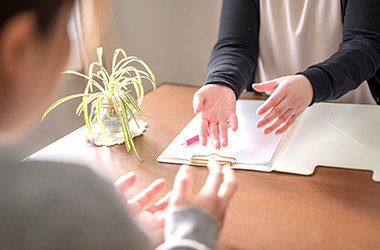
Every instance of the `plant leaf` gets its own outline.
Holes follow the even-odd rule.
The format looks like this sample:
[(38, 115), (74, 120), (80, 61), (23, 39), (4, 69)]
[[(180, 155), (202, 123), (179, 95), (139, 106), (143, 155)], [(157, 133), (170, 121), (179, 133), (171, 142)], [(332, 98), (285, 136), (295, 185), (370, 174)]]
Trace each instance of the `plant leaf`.
[(93, 136), (91, 126), (91, 124), (89, 120), (88, 114), (88, 110), (87, 103), (88, 105), (87, 99), (88, 93), (90, 86), (89, 84), (88, 84), (85, 89), (82, 101), (83, 105), (83, 112), (85, 123), (89, 132), (91, 136)]
[(105, 142), (106, 143), (108, 144), (108, 139), (105, 133), (104, 127), (101, 119), (100, 110), (101, 109), (104, 98), (97, 98), (96, 101), (96, 115), (99, 128), (100, 131), (102, 135)]
[[(89, 104), (95, 99), (104, 95), (101, 93), (94, 93), (96, 94), (92, 94), (88, 95), (91, 97), (87, 99), (89, 100), (86, 100), (89, 102), (86, 104)], [(78, 106), (76, 110), (76, 114), (79, 115), (80, 115), (83, 110), (83, 102), (81, 102)]]
[(121, 107), (125, 107), (120, 109), (122, 114), (121, 116), (122, 126), (124, 137), (125, 142), (127, 150), (128, 151), (132, 148), (135, 154), (138, 158), (140, 161), (141, 159), (138, 154), (134, 144), (132, 136), (130, 132), (128, 116), (128, 112), (127, 111), (128, 109), (132, 117), (134, 117), (133, 113), (128, 106), (120, 96), (118, 99), (120, 106)]
[[(128, 93), (124, 91), (122, 91), (122, 92), (127, 99), (138, 113), (145, 119), (146, 118), (139, 107), (139, 105), (137, 101)], [(134, 115), (133, 116), (134, 120), (135, 118), (136, 124), (137, 122)], [(124, 104), (128, 106), (127, 102), (126, 104), (125, 102)]]
[(45, 112), (42, 117), (41, 121), (43, 121), (43, 120), (48, 113), (59, 105), (65, 102), (74, 98), (80, 97), (84, 95), (82, 94), (73, 94), (75, 95), (71, 95), (60, 99), (51, 105)]
[(97, 82), (93, 79), (92, 80), (92, 76), (98, 76), (95, 74), (91, 74), (90, 73), (91, 77), (88, 76), (78, 72), (70, 70), (68, 70), (62, 73), (67, 74), (71, 74), (79, 76), (84, 78), (88, 80), (89, 82), (90, 80), (92, 84), (96, 85), (96, 86), (100, 91), (104, 92), (104, 88)]

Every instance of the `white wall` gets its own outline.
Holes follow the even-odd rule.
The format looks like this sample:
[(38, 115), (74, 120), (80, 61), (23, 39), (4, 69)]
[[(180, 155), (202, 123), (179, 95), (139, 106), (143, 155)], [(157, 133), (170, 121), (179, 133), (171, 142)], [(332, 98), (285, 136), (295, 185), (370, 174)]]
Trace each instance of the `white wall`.
[(112, 0), (114, 16), (122, 45), (128, 54), (137, 56), (141, 58), (149, 65), (156, 76), (158, 84), (165, 82), (171, 82), (201, 86), (206, 76), (206, 69), (209, 57), (217, 38), (220, 12), (221, 8), (222, 0)]

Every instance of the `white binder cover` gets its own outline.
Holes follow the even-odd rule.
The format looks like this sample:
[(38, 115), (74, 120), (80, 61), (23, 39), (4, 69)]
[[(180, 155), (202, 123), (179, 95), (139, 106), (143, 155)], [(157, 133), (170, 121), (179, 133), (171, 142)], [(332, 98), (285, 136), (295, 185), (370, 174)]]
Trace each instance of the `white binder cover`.
[(237, 105), (237, 113), (240, 128), (234, 133), (231, 129), (228, 134), (229, 145), (225, 148), (217, 150), (212, 146), (210, 138), (205, 148), (198, 142), (185, 147), (181, 146), (183, 142), (197, 134), (199, 130), (199, 115), (195, 116), (190, 122), (169, 145), (156, 160), (160, 162), (199, 165), (205, 165), (205, 163), (192, 163), (191, 159), (195, 155), (208, 155), (215, 153), (224, 157), (233, 157), (237, 159), (232, 164), (232, 168), (264, 171), (269, 172), (274, 170), (284, 172), (307, 175), (312, 174), (317, 165), (369, 170), (373, 171), (373, 180), (380, 181), (380, 132), (380, 107), (373, 105), (339, 104), (335, 103), (323, 103), (315, 104), (304, 112), (283, 136), (269, 135), (262, 135), (261, 130), (255, 127), (255, 123), (259, 118), (256, 114), (256, 110), (264, 102), (253, 100), (238, 100)]

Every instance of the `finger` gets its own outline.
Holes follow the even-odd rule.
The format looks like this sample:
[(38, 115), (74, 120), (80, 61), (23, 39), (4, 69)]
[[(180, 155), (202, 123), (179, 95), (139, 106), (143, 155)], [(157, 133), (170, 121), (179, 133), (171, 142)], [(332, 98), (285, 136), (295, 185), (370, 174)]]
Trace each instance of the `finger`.
[(146, 210), (152, 213), (154, 213), (158, 211), (160, 211), (164, 209), (168, 206), (170, 198), (171, 198), (171, 194), (172, 192), (170, 191), (162, 198), (151, 207), (148, 209)]
[(280, 126), (279, 128), (274, 131), (274, 134), (277, 135), (281, 134), (287, 131), (291, 125), (293, 125), (297, 118), (297, 116), (296, 115), (292, 115), (294, 116), (290, 117), (288, 121)]
[(208, 120), (202, 118), (201, 120), (199, 136), (199, 139), (202, 146), (206, 146), (207, 144), (207, 136), (208, 132), (207, 134), (209, 124)]
[(252, 84), (252, 88), (257, 91), (260, 92), (270, 91), (275, 90), (278, 85), (278, 81), (266, 81), (268, 82), (256, 83)]
[(223, 177), (220, 165), (214, 160), (210, 160), (208, 163), (209, 174), (207, 178), (205, 183), (200, 192), (202, 193), (206, 193), (210, 195), (217, 195), (219, 188), (223, 181)]
[[(275, 106), (260, 119), (257, 121), (256, 126), (258, 128), (260, 128), (271, 122), (277, 118), (283, 116), (289, 109), (290, 111), (289, 105), (283, 100)], [(293, 114), (289, 113), (286, 117), (285, 121), (286, 120)]]
[(186, 205), (188, 204), (190, 199), (189, 199), (192, 187), (192, 180), (193, 176), (192, 174), (192, 170), (190, 166), (184, 165), (182, 165), (175, 178), (174, 184), (171, 196), (170, 203), (174, 205), (175, 206)]
[(157, 219), (158, 215), (158, 213), (156, 217), (156, 215), (144, 210), (139, 213), (139, 218), (144, 225), (145, 226), (148, 228), (149, 228), (149, 232), (152, 233), (152, 230), (162, 227), (164, 224), (162, 220), (159, 220)]
[(123, 193), (131, 186), (133, 185), (136, 179), (136, 176), (134, 172), (130, 172), (120, 177), (115, 181), (114, 186)]
[(222, 168), (223, 177), (224, 179), (219, 190), (218, 196), (219, 196), (224, 204), (227, 204), (236, 190), (237, 186), (235, 175), (233, 170), (230, 166), (226, 165)]
[(229, 123), (229, 125), (233, 131), (236, 131), (238, 128), (238, 117), (237, 119), (236, 113), (234, 113), (230, 115), (228, 119)]
[(194, 113), (197, 114), (203, 109), (204, 98), (202, 93), (201, 93), (199, 89), (194, 95), (193, 98), (193, 105)]
[(228, 127), (227, 122), (220, 122), (219, 125), (219, 134), (221, 146), (226, 147), (228, 144), (228, 140), (227, 136), (228, 132)]
[(220, 149), (219, 133), (219, 129), (217, 123), (213, 122), (212, 123), (211, 122), (209, 126), (210, 128), (210, 137), (214, 146), (216, 149)]
[(289, 119), (291, 117), (294, 115), (291, 110), (287, 110), (285, 113), (278, 117), (274, 119), (272, 123), (263, 130), (263, 134), (265, 135), (269, 134), (273, 131), (275, 130), (283, 124), (285, 124)]
[(274, 107), (276, 107), (279, 103), (283, 101), (285, 97), (283, 93), (282, 95), (282, 92), (276, 92), (276, 91), (272, 93), (272, 95), (256, 110), (257, 115), (263, 115)]
[(155, 211), (154, 216), (156, 221), (158, 225), (163, 226), (164, 226), (165, 222), (165, 218), (166, 216), (167, 210), (160, 210), (156, 212)]
[(146, 206), (149, 202), (151, 202), (154, 197), (163, 189), (167, 182), (163, 179), (157, 179), (151, 184), (141, 192), (128, 201), (129, 204), (135, 208), (140, 209), (141, 209)]

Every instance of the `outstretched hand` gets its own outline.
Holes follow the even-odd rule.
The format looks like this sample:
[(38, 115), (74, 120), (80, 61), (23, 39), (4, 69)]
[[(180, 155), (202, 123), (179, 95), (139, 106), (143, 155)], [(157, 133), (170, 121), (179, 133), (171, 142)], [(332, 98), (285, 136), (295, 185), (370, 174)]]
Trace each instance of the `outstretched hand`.
[(301, 75), (296, 75), (292, 76), (288, 76), (257, 84), (252, 85), (257, 92), (274, 91), (270, 96), (257, 110), (257, 115), (265, 115), (256, 122), (256, 127), (260, 128), (268, 124), (270, 124), (263, 129), (263, 134), (270, 134), (272, 131), (275, 134), (280, 134), (285, 132), (305, 110), (311, 102), (313, 97), (313, 89), (311, 84), (305, 76)]
[(171, 197), (169, 207), (175, 207), (179, 206), (192, 205), (205, 210), (214, 215), (214, 216), (222, 226), (228, 204), (234, 193), (237, 187), (233, 169), (226, 165), (220, 168), (219, 164), (214, 161), (209, 161), (208, 166), (209, 174), (204, 185), (201, 189), (198, 194), (192, 197), (191, 192), (193, 181), (193, 176), (191, 167), (186, 165), (182, 165), (175, 179), (174, 186)]
[(199, 136), (200, 141), (203, 146), (207, 145), (207, 135), (209, 134), (213, 144), (216, 149), (220, 149), (222, 145), (225, 148), (228, 144), (227, 136), (228, 126), (232, 127), (232, 131), (236, 131), (238, 127), (238, 121), (236, 115), (236, 98), (232, 89), (222, 84), (210, 84), (202, 87), (194, 94), (193, 101), (194, 114), (201, 113), (201, 120)]
[[(163, 242), (164, 238), (164, 214), (168, 205), (170, 197), (170, 192), (157, 202), (149, 207), (148, 205), (166, 185), (166, 181), (163, 179), (157, 179), (146, 188), (132, 198), (125, 201), (130, 205), (130, 206), (137, 216), (137, 220), (144, 224), (149, 231), (152, 241), (153, 246), (157, 246)], [(126, 193), (127, 189), (133, 185), (136, 180), (136, 176), (134, 172), (131, 172), (118, 178), (114, 185), (114, 186), (124, 194)]]
[[(125, 199), (137, 216), (137, 219), (142, 222), (149, 231), (152, 248), (156, 247), (164, 241), (164, 216), (167, 209), (189, 205), (198, 207), (207, 211), (213, 215), (219, 222), (222, 226), (228, 204), (237, 186), (233, 170), (227, 165), (222, 168), (214, 161), (209, 161), (208, 168), (210, 172), (204, 185), (197, 195), (192, 198), (191, 193), (193, 178), (191, 166), (182, 165), (175, 178), (173, 190), (153, 205), (148, 206), (157, 194), (163, 189), (166, 184), (165, 179), (158, 179), (137, 195), (130, 199)], [(136, 174), (132, 172), (120, 177), (114, 184), (116, 188), (124, 194), (128, 188), (132, 186), (136, 179)]]

